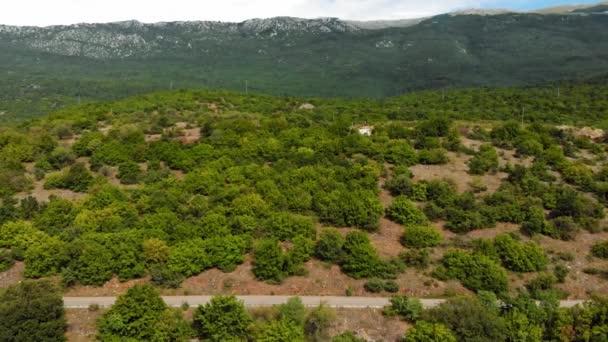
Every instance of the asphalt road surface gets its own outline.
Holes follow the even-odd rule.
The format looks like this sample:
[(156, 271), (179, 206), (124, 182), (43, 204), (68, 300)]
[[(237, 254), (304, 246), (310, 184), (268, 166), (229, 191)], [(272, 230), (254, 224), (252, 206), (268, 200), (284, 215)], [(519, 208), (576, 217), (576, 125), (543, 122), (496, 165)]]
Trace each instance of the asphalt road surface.
[[(389, 303), (389, 298), (383, 297), (357, 297), (335, 296), (300, 296), (304, 305), (312, 307), (317, 306), (322, 303), (335, 308), (353, 308), (357, 309), (370, 308), (381, 308), (385, 306)], [(64, 297), (64, 307), (69, 308), (87, 308), (91, 305), (97, 305), (101, 307), (108, 307), (115, 303), (116, 297)], [(247, 307), (256, 307), (271, 306), (285, 303), (291, 296), (237, 296)], [(164, 296), (163, 299), (169, 306), (180, 307), (185, 303), (194, 307), (208, 303), (213, 296)], [(438, 305), (445, 301), (444, 299), (420, 299), (425, 308), (430, 308)], [(560, 303), (561, 307), (571, 307), (585, 302), (581, 300), (567, 300)]]

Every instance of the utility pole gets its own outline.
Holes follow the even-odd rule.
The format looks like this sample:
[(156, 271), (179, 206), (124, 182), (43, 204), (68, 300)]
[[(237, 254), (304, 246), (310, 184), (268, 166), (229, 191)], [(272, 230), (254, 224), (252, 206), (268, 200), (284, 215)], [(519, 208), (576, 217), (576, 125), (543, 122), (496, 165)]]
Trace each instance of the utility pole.
[(526, 107), (522, 106), (521, 117), (521, 124), (523, 127), (524, 122), (525, 108)]
[(248, 95), (248, 80), (245, 80), (245, 87), (246, 95)]
[(560, 98), (560, 88), (558, 85), (557, 90), (557, 98)]
[(170, 90), (173, 90), (173, 80), (171, 80), (170, 83)]

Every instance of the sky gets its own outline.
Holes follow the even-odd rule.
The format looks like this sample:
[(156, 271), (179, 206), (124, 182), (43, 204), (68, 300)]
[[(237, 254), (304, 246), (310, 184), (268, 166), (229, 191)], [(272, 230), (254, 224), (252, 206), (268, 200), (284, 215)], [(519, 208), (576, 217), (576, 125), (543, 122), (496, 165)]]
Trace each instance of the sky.
[(0, 24), (9, 25), (23, 25), (42, 26), (72, 24), (86, 22), (109, 22), (135, 19), (144, 22), (208, 20), (237, 22), (253, 18), (265, 18), (279, 16), (290, 16), (307, 18), (330, 17), (338, 17), (342, 19), (357, 20), (402, 19), (425, 17), (457, 10), (476, 8), (505, 8), (515, 10), (528, 10), (559, 5), (570, 4), (593, 3), (598, 0), (510, 0), (432, 0), (428, 1), (412, 0), (173, 0), (169, 1), (165, 0), (4, 0), (0, 12)]

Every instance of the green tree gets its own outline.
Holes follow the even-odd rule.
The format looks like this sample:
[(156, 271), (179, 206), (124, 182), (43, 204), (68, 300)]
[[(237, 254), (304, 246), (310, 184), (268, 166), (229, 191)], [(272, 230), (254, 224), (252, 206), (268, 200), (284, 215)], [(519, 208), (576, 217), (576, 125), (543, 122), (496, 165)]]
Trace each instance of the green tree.
[(278, 309), (279, 313), (279, 318), (283, 320), (289, 321), (303, 328), (305, 323), (306, 315), (306, 309), (301, 300), (300, 297), (291, 297), (285, 304), (281, 304)]
[(372, 276), (378, 271), (380, 261), (374, 248), (371, 243), (367, 234), (359, 231), (353, 231), (347, 235), (343, 246), (345, 254), (342, 264), (342, 270), (348, 275), (356, 279)]
[(0, 293), (0, 341), (13, 341), (17, 342), (36, 341), (65, 341), (65, 332), (67, 328), (61, 291), (49, 281), (34, 281), (26, 280), (17, 285), (12, 286)]
[(424, 321), (418, 321), (415, 326), (406, 331), (404, 342), (455, 342), (457, 341), (456, 337), (451, 330), (442, 324), (436, 323), (431, 323)]
[(125, 294), (118, 297), (115, 304), (98, 319), (97, 326), (99, 339), (104, 341), (123, 340), (138, 340), (159, 341), (165, 337), (170, 338), (164, 341), (186, 341), (190, 334), (189, 329), (185, 329), (185, 322), (170, 309), (166, 305), (155, 289), (148, 285), (137, 285), (130, 288)]
[(411, 248), (423, 248), (434, 247), (439, 245), (443, 239), (442, 235), (436, 228), (429, 226), (409, 226), (411, 227), (406, 227), (403, 235), (401, 239), (401, 243), (405, 246)]
[(283, 268), (285, 261), (285, 257), (277, 240), (267, 239), (259, 242), (254, 249), (254, 258), (253, 273), (258, 279), (276, 282), (280, 282), (284, 276)]
[(490, 145), (481, 145), (479, 150), (468, 163), (469, 168), (469, 172), (472, 174), (480, 175), (484, 174), (488, 172), (496, 172), (499, 166), (498, 155), (495, 149)]
[(392, 202), (391, 206), (387, 209), (387, 213), (388, 217), (398, 223), (406, 225), (420, 225), (425, 224), (428, 220), (424, 213), (408, 198), (404, 196), (399, 196)]
[(335, 229), (327, 229), (322, 231), (320, 237), (315, 246), (315, 256), (321, 260), (335, 263), (339, 263), (343, 257), (343, 248), (344, 240), (341, 234)]
[(252, 320), (245, 308), (243, 303), (233, 296), (215, 296), (205, 305), (197, 308), (193, 316), (194, 326), (200, 338), (211, 341), (245, 341), (248, 335), (247, 333)]
[(496, 303), (496, 298), (489, 302), (484, 302), (476, 297), (459, 297), (461, 298), (452, 299), (424, 312), (422, 319), (431, 323), (438, 323), (443, 325), (452, 331), (458, 341), (473, 342), (483, 342), (506, 341), (507, 327), (503, 318), (499, 316), (499, 309)]
[(319, 305), (310, 311), (306, 318), (304, 331), (308, 341), (325, 341), (329, 339), (329, 328), (335, 318), (335, 312), (330, 308), (323, 304)]
[(393, 316), (397, 316), (404, 320), (411, 322), (416, 322), (422, 313), (423, 309), (422, 303), (417, 299), (413, 298), (409, 298), (405, 296), (394, 296), (390, 298), (390, 305), (384, 308), (384, 314), (390, 317)]
[(126, 161), (118, 164), (118, 172), (117, 177), (120, 181), (121, 184), (134, 184), (138, 183), (141, 176), (141, 170), (139, 166), (136, 162), (130, 161)]
[(266, 325), (257, 338), (256, 341), (261, 342), (285, 342), (289, 341), (298, 342), (305, 342), (303, 329), (299, 326), (290, 321), (284, 320), (279, 320), (277, 321), (273, 321)]

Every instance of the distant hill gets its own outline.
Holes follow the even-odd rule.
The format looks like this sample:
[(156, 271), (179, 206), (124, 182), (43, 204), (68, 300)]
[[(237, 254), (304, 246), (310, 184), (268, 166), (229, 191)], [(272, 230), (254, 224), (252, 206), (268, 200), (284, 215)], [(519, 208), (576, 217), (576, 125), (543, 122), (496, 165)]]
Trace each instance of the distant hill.
[(598, 76), (608, 70), (608, 16), (601, 5), (548, 11), (552, 14), (487, 12), (464, 12), (411, 21), (357, 22), (328, 18), (311, 20), (285, 17), (268, 19), (254, 19), (239, 23), (203, 22), (181, 22), (146, 24), (134, 21), (104, 24), (82, 24), (69, 26), (25, 27), (0, 26), (0, 117), (31, 117), (80, 101), (117, 98), (160, 89), (181, 88), (217, 88), (284, 95), (338, 97), (386, 97), (423, 89), (498, 86), (526, 86), (566, 79), (584, 79)]

